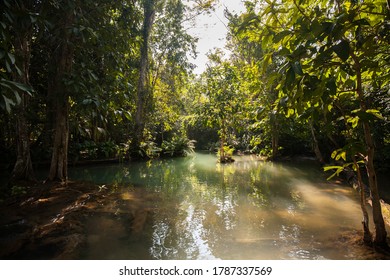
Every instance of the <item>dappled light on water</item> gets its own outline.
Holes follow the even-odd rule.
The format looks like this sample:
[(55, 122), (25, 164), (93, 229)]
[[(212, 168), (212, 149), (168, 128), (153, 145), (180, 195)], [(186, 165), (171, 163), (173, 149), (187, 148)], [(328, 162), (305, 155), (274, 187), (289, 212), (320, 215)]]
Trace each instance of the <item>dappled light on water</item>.
[[(312, 164), (287, 164), (264, 162), (253, 156), (239, 156), (234, 163), (225, 165), (217, 164), (215, 155), (197, 154), (191, 157), (132, 164), (79, 169), (72, 169), (71, 176), (75, 179), (88, 179), (103, 184), (122, 186), (112, 191), (122, 192), (120, 197), (134, 205), (149, 205), (133, 213), (142, 226), (123, 237), (124, 230), (110, 230), (117, 245), (119, 257), (139, 259), (342, 259), (354, 257), (353, 252), (333, 245), (342, 232), (360, 230), (360, 211), (357, 195), (349, 187), (327, 182), (319, 167)], [(97, 251), (109, 250), (106, 245), (99, 249), (99, 242), (94, 242), (90, 253), (86, 252), (87, 258), (93, 258)], [(105, 216), (100, 227), (112, 226)], [(134, 190), (142, 190), (144, 195), (140, 198)], [(95, 217), (95, 228), (100, 218)], [(94, 231), (94, 235), (99, 235), (98, 231)]]

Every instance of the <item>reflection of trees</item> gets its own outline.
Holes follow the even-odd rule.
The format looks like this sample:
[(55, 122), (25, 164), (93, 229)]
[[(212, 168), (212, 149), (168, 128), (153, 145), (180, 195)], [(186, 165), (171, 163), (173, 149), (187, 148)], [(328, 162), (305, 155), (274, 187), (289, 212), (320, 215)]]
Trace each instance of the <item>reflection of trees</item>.
[(302, 224), (313, 209), (318, 212), (318, 208), (313, 208), (308, 203), (308, 192), (310, 188), (301, 186), (309, 183), (304, 174), (275, 163), (237, 160), (233, 165), (216, 165), (215, 158), (207, 157), (205, 162), (198, 158), (167, 160), (159, 160), (134, 164), (82, 170), (84, 176), (91, 178), (97, 176), (119, 182), (129, 182), (133, 185), (144, 188), (148, 194), (153, 193), (158, 196), (160, 200), (153, 200), (155, 212), (147, 230), (143, 234), (147, 240), (148, 247), (143, 245), (154, 259), (192, 259), (221, 257), (225, 258), (235, 253), (238, 258), (243, 251), (242, 246), (251, 251), (250, 256), (260, 255), (253, 246), (277, 248), (277, 255), (285, 247), (292, 251), (284, 251), (284, 254), (304, 254), (303, 247), (312, 253), (313, 249), (301, 245), (306, 242), (310, 243), (307, 227), (301, 228)]
[[(256, 162), (250, 162), (237, 162), (231, 165), (214, 165), (214, 170), (198, 168), (191, 163), (177, 166), (167, 163), (161, 163), (154, 169), (153, 178), (158, 177), (160, 181), (159, 190), (164, 194), (165, 202), (169, 204), (177, 210), (170, 212), (171, 216), (167, 217), (163, 210), (157, 213), (157, 220), (168, 219), (175, 221), (170, 223), (155, 223), (154, 228), (154, 245), (153, 250), (155, 257), (161, 258), (188, 258), (192, 259), (201, 258), (208, 258), (230, 249), (224, 239), (234, 240), (238, 232), (244, 227), (250, 234), (258, 235), (260, 230), (268, 223), (268, 219), (272, 219), (273, 215), (261, 215), (258, 208), (263, 208), (266, 212), (273, 208), (282, 209), (282, 211), (294, 209), (301, 201), (299, 194), (292, 191), (290, 179), (291, 173), (275, 164)], [(251, 204), (248, 206), (248, 197)]]

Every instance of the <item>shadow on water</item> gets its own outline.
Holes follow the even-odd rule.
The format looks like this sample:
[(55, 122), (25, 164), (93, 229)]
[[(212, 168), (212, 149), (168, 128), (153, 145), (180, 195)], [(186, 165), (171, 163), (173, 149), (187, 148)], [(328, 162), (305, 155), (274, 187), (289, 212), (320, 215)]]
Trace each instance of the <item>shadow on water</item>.
[(333, 246), (340, 233), (360, 230), (361, 215), (357, 197), (353, 190), (345, 186), (328, 182), (319, 169), (311, 164), (284, 164), (258, 161), (255, 157), (247, 156), (238, 157), (235, 163), (224, 165), (216, 164), (216, 156), (198, 153), (191, 157), (118, 165), (73, 168), (69, 173), (72, 180), (89, 180), (99, 184), (108, 184), (119, 187), (115, 191), (120, 192), (123, 199), (130, 199), (134, 194), (134, 189), (144, 192), (143, 200), (138, 202), (148, 205), (136, 213), (130, 235), (125, 226), (116, 226), (112, 218), (103, 215), (91, 217), (87, 223), (87, 245), (82, 257), (89, 259), (103, 258), (108, 259), (350, 259), (359, 258), (358, 253), (341, 247)]

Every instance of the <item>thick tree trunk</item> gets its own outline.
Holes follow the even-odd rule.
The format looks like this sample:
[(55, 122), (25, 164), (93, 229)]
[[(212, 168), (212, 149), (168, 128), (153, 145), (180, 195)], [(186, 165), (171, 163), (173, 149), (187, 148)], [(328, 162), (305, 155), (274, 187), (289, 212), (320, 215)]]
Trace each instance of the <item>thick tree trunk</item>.
[(12, 172), (11, 177), (11, 181), (24, 180), (34, 180), (35, 178), (32, 163), (30, 151), (30, 142), (27, 121), (25, 116), (26, 104), (26, 97), (22, 97), (22, 104), (18, 106), (16, 120), (16, 134), (17, 146), (17, 159)]
[(57, 105), (56, 125), (54, 137), (53, 148), (50, 170), (48, 178), (50, 181), (57, 180), (62, 181), (66, 181), (68, 176), (67, 172), (68, 154), (68, 141), (69, 135), (68, 112), (69, 104), (67, 99), (62, 101), (62, 105), (59, 99)]
[(137, 92), (136, 106), (135, 123), (133, 134), (132, 145), (132, 156), (137, 157), (139, 156), (138, 152), (142, 141), (144, 136), (145, 123), (146, 115), (146, 109), (149, 104), (147, 104), (152, 97), (149, 82), (149, 39), (155, 16), (155, 0), (144, 0), (144, 18), (142, 36), (142, 41), (140, 49), (139, 79), (138, 81)]
[[(378, 189), (376, 173), (374, 163), (374, 151), (375, 153), (374, 143), (369, 122), (365, 120), (362, 120), (365, 141), (366, 147), (366, 154), (365, 163), (368, 177), (369, 187), (371, 192), (372, 200), (372, 209), (373, 219), (375, 227), (374, 245), (380, 247), (388, 247), (387, 240), (387, 234), (383, 217), (382, 212)], [(359, 98), (360, 104), (360, 109), (363, 113), (367, 111), (367, 106), (363, 91), (362, 85), (362, 81), (361, 68), (359, 60), (353, 52), (350, 52), (355, 64), (354, 67), (356, 72), (357, 78), (357, 86), (356, 90)]]
[[(28, 125), (26, 117), (26, 111), (28, 108), (28, 104), (29, 96), (23, 92), (19, 92), (21, 100), (20, 104), (16, 108), (16, 131), (17, 153), (17, 159), (11, 175), (11, 181), (22, 180), (34, 180), (34, 175), (30, 152), (30, 141)], [(15, 73), (13, 76), (14, 81), (22, 84), (29, 85), (29, 70), (31, 51), (31, 47), (32, 25), (28, 25), (15, 33), (14, 45), (18, 68), (22, 71), (21, 75)], [(27, 9), (22, 1), (20, 4), (21, 13), (28, 13)], [(31, 5), (31, 3), (27, 1), (26, 5)]]
[(62, 26), (60, 27), (63, 31), (64, 37), (60, 41), (53, 53), (53, 60), (52, 65), (54, 66), (52, 83), (48, 87), (50, 91), (48, 95), (54, 102), (55, 121), (54, 132), (53, 147), (51, 163), (48, 180), (52, 181), (54, 180), (67, 181), (68, 142), (69, 132), (68, 114), (69, 108), (69, 91), (64, 83), (66, 76), (70, 74), (72, 69), (74, 48), (71, 42), (72, 38), (69, 30), (72, 25), (74, 18), (73, 10), (67, 10), (64, 19)]

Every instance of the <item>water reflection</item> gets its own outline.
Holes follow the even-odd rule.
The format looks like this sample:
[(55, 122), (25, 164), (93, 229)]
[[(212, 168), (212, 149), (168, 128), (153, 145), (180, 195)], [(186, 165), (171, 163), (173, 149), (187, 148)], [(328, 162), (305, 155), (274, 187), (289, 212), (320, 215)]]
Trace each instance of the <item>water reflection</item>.
[(123, 246), (128, 246), (128, 258), (179, 259), (300, 259), (346, 258), (342, 249), (335, 253), (335, 249), (326, 245), (327, 240), (341, 230), (358, 229), (360, 225), (360, 212), (356, 197), (350, 189), (328, 183), (318, 170), (310, 166), (291, 166), (273, 163), (261, 162), (252, 157), (240, 157), (234, 164), (224, 165), (217, 164), (214, 155), (196, 154), (196, 156), (171, 160), (163, 160), (125, 165), (98, 166), (93, 168), (72, 169), (71, 178), (91, 180), (103, 184), (114, 183), (131, 185), (157, 195), (160, 198), (153, 201), (155, 210), (137, 240), (130, 236), (123, 241)]

